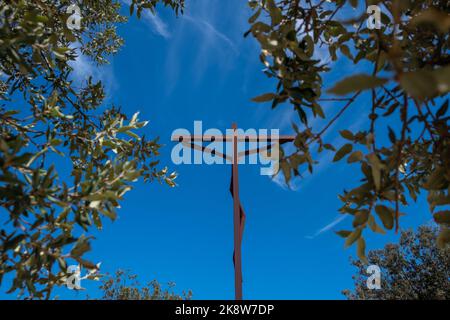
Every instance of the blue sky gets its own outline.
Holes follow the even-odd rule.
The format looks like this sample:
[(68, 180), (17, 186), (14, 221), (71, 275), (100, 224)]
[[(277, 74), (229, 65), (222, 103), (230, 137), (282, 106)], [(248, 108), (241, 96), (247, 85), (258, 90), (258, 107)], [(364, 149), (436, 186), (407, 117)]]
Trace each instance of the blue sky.
[[(251, 14), (246, 2), (241, 0), (187, 0), (185, 14), (177, 18), (168, 10), (160, 10), (157, 16), (144, 15), (140, 21), (134, 17), (118, 30), (125, 40), (125, 47), (113, 58), (110, 66), (98, 69), (83, 57), (77, 60), (75, 77), (79, 80), (91, 73), (106, 84), (109, 102), (121, 106), (129, 115), (140, 110), (140, 119), (151, 121), (143, 131), (148, 136), (159, 136), (164, 145), (160, 161), (179, 173), (176, 189), (164, 185), (137, 183), (132, 191), (127, 194), (115, 222), (106, 224), (102, 232), (97, 232), (92, 251), (88, 256), (95, 262), (102, 262), (102, 272), (113, 272), (119, 268), (129, 268), (144, 281), (155, 279), (163, 283), (175, 281), (178, 290), (191, 289), (195, 299), (230, 299), (234, 297), (232, 202), (229, 192), (230, 166), (185, 165), (175, 166), (170, 159), (171, 148), (170, 135), (177, 128), (193, 129), (193, 121), (202, 120), (204, 128), (217, 128), (224, 131), (235, 121), (240, 128), (279, 128), (281, 134), (293, 134), (290, 123), (298, 120), (288, 104), (271, 111), (270, 106), (253, 103), (250, 98), (274, 89), (275, 83), (261, 72), (263, 67), (259, 60), (259, 47), (254, 39), (242, 37), (248, 28), (247, 19)], [(293, 183), (292, 189), (285, 188), (280, 179), (272, 180), (259, 174), (259, 166), (252, 165), (240, 166), (240, 193), (247, 220), (243, 243), (243, 257), (244, 299), (342, 299), (341, 290), (352, 287), (352, 269), (348, 258), (355, 254), (355, 248), (344, 249), (343, 240), (332, 232), (351, 226), (351, 219), (340, 216), (337, 210), (342, 205), (337, 196), (343, 189), (355, 186), (359, 178), (359, 167), (344, 164), (328, 164), (332, 155), (320, 157), (314, 175)], [(342, 142), (336, 133), (344, 128), (357, 129), (367, 124), (364, 97), (327, 133), (326, 139), (338, 145)], [(415, 227), (432, 219), (427, 207), (422, 200), (420, 205), (409, 206), (405, 211), (411, 214), (401, 219), (401, 226)], [(325, 78), (325, 87), (330, 87), (336, 80), (356, 72), (350, 63), (344, 61), (334, 66), (336, 70)], [(56, 291), (61, 298), (84, 298), (87, 292), (94, 297), (98, 296), (97, 284), (85, 280), (86, 292), (76, 293), (63, 288)], [(367, 249), (378, 248), (398, 238), (392, 233), (384, 237), (366, 232)], [(324, 104), (325, 112), (330, 116), (339, 109), (340, 104)]]

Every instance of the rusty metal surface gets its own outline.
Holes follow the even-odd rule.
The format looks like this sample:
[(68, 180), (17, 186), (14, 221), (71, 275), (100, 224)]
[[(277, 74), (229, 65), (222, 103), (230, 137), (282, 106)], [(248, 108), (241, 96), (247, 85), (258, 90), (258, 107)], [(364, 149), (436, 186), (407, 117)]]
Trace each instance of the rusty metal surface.
[(242, 274), (241, 243), (242, 239), (241, 230), (241, 208), (239, 194), (238, 160), (238, 144), (237, 137), (236, 126), (234, 123), (233, 127), (234, 131), (233, 138), (233, 153), (232, 174), (231, 185), (232, 183), (232, 188), (234, 220), (234, 255), (235, 281), (235, 300), (242, 300), (243, 296), (242, 289)]

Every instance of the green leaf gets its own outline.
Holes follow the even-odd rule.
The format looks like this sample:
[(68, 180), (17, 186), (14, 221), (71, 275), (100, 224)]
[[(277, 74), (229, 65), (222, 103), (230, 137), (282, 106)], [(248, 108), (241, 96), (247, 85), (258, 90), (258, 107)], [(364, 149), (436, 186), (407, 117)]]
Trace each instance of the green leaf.
[(400, 83), (403, 89), (412, 97), (420, 100), (424, 100), (428, 98), (432, 98), (438, 95), (445, 94), (450, 91), (450, 66), (444, 67), (432, 70), (422, 69), (417, 71), (404, 73), (400, 78)]
[(78, 257), (82, 256), (85, 252), (89, 251), (91, 248), (89, 241), (89, 238), (87, 238), (83, 236), (81, 236), (73, 248), (70, 253), (72, 257)]
[(422, 100), (429, 97), (434, 97), (437, 93), (437, 84), (432, 72), (428, 70), (419, 70), (419, 71), (403, 73), (400, 77), (400, 83), (402, 87), (411, 97)]
[(353, 141), (354, 137), (353, 133), (351, 131), (347, 130), (341, 130), (340, 133), (340, 135), (344, 138), (348, 140)]
[(100, 212), (107, 217), (114, 221), (115, 220), (117, 219), (117, 213), (115, 211), (111, 210), (109, 210), (99, 209)]
[(388, 81), (388, 79), (380, 78), (364, 74), (357, 75), (351, 76), (340, 81), (332, 88), (327, 91), (332, 94), (341, 95), (345, 95), (349, 93), (364, 90), (375, 88), (384, 84)]
[(347, 238), (352, 232), (353, 231), (345, 230), (339, 230), (341, 231), (336, 231), (335, 233), (340, 236), (344, 238)]
[(258, 18), (262, 10), (262, 8), (259, 8), (256, 12), (256, 13), (251, 16), (248, 21), (249, 24), (253, 24)]
[(371, 230), (374, 232), (382, 234), (386, 234), (385, 230), (383, 229), (376, 223), (375, 218), (371, 215), (369, 215), (368, 222), (368, 224)]
[(271, 27), (268, 25), (260, 21), (259, 21), (255, 23), (254, 23), (251, 29), (254, 33), (267, 33), (271, 31)]
[(129, 10), (130, 16), (132, 16), (134, 12), (134, 8), (135, 6), (133, 2), (130, 6)]
[(438, 248), (444, 249), (450, 242), (450, 228), (446, 227), (442, 227), (438, 236), (437, 240), (437, 244)]
[(311, 36), (307, 35), (306, 35), (303, 40), (304, 40), (306, 45), (306, 49), (305, 54), (309, 57), (311, 57), (314, 53), (314, 42)]
[(360, 238), (362, 231), (363, 230), (359, 227), (358, 227), (348, 236), (345, 242), (345, 247), (349, 247), (350, 246), (356, 241)]
[(352, 163), (360, 161), (363, 159), (363, 153), (360, 151), (355, 151), (348, 157), (347, 161), (348, 163)]
[(365, 241), (363, 237), (361, 237), (358, 239), (357, 246), (357, 254), (360, 260), (364, 262), (366, 264), (368, 264), (368, 261), (366, 257), (365, 252), (366, 246)]
[(132, 129), (134, 129), (134, 126), (124, 126), (117, 129), (118, 134), (119, 133), (123, 133)]
[(79, 264), (85, 268), (91, 270), (97, 269), (97, 266), (93, 263), (87, 260), (81, 259), (82, 258), (78, 258), (76, 259)]
[(389, 125), (388, 128), (388, 135), (390, 140), (394, 145), (396, 142), (396, 137), (395, 133), (391, 127)]
[(351, 5), (353, 8), (357, 8), (358, 4), (358, 0), (351, 0), (349, 1)]
[(84, 198), (84, 199), (90, 201), (94, 201), (107, 200), (108, 198), (108, 196), (106, 194), (102, 193), (94, 193), (89, 195), (85, 197)]
[(423, 188), (424, 188), (428, 190), (440, 190), (447, 187), (446, 186), (447, 181), (445, 177), (446, 171), (446, 169), (442, 167), (436, 167), (434, 171), (429, 175), (427, 181), (423, 184)]
[(280, 163), (280, 167), (283, 174), (285, 178), (285, 182), (288, 184), (291, 178), (291, 170), (288, 162), (284, 161), (281, 161)]
[(268, 8), (272, 21), (272, 25), (277, 25), (281, 22), (283, 17), (280, 8), (278, 8), (274, 0), (267, 0)]
[(382, 222), (384, 227), (389, 230), (393, 229), (394, 223), (394, 214), (393, 210), (383, 205), (378, 205), (374, 208), (377, 214)]
[(381, 162), (378, 157), (375, 153), (373, 153), (366, 156), (369, 161), (371, 165), (372, 177), (373, 177), (374, 183), (376, 190), (380, 190), (381, 184), (381, 171), (384, 167), (384, 166)]
[(317, 103), (314, 100), (312, 104), (313, 105), (312, 107), (314, 114), (319, 116), (320, 118), (325, 119), (325, 115), (323, 110), (321, 106)]
[(386, 117), (392, 114), (398, 107), (400, 105), (399, 102), (395, 102), (391, 104), (388, 109), (383, 115), (385, 117)]
[(133, 132), (131, 131), (124, 131), (123, 133), (133, 138), (138, 141), (142, 140), (141, 139), (141, 137)]
[(443, 210), (445, 211), (440, 211), (435, 213), (433, 216), (435, 221), (439, 224), (445, 224), (450, 225), (450, 211), (448, 210)]
[(351, 144), (345, 144), (344, 146), (339, 149), (336, 153), (334, 157), (333, 162), (336, 162), (340, 160), (346, 155), (352, 151), (353, 147), (353, 145)]
[(445, 66), (447, 67), (444, 67), (433, 70), (433, 75), (436, 81), (438, 94), (445, 94), (449, 92), (450, 90), (450, 66)]
[(66, 262), (63, 258), (59, 257), (58, 256), (57, 261), (61, 271), (66, 272), (67, 270), (67, 266)]
[(16, 236), (13, 238), (9, 240), (5, 241), (3, 250), (7, 250), (12, 248), (13, 249), (23, 240), (27, 238), (28, 237), (24, 234), (19, 234), (21, 235)]
[(355, 228), (366, 223), (368, 221), (369, 215), (369, 211), (367, 210), (359, 210), (355, 215), (353, 222), (353, 227)]
[(267, 93), (256, 97), (251, 100), (254, 102), (265, 102), (274, 100), (274, 99), (278, 96), (272, 93)]
[(416, 27), (423, 23), (428, 24), (433, 24), (440, 32), (444, 33), (449, 31), (450, 27), (450, 18), (448, 13), (437, 10), (434, 8), (430, 8), (422, 11), (410, 20), (411, 26)]
[(340, 46), (340, 50), (342, 53), (343, 54), (350, 59), (353, 60), (353, 58), (351, 54), (350, 50), (348, 46), (344, 44)]
[(61, 139), (53, 139), (50, 141), (50, 145), (54, 146), (54, 147), (59, 145), (63, 142), (62, 141)]

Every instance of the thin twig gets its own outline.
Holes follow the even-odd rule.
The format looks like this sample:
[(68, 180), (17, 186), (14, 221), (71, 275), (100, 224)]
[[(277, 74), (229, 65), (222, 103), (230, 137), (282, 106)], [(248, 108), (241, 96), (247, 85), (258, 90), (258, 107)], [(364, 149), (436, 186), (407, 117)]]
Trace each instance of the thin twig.
[(334, 118), (332, 118), (329, 122), (320, 132), (315, 135), (313, 139), (310, 143), (315, 141), (319, 139), (322, 134), (342, 115), (345, 111), (355, 100), (360, 94), (363, 91), (358, 91), (358, 92), (354, 94), (350, 99), (349, 97), (347, 104), (336, 114)]

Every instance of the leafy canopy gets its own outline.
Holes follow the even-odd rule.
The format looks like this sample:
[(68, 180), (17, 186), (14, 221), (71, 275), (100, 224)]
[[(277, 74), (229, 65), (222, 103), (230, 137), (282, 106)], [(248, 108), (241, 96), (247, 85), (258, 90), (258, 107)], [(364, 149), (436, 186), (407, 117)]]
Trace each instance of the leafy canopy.
[(370, 264), (378, 265), (381, 270), (381, 289), (371, 290), (367, 288), (366, 280), (369, 276), (366, 272), (366, 266), (360, 261), (352, 261), (352, 265), (357, 268), (357, 272), (353, 277), (355, 286), (353, 290), (344, 290), (343, 294), (349, 299), (410, 300), (416, 299), (425, 300), (448, 300), (450, 296), (450, 248), (439, 249), (436, 244), (437, 231), (435, 227), (423, 226), (415, 233), (411, 230), (401, 232), (399, 244), (387, 244), (383, 249), (369, 251), (368, 258)]
[[(75, 262), (89, 269), (95, 269), (96, 265), (82, 257), (89, 251), (92, 227), (102, 228), (102, 218), (116, 219), (116, 209), (133, 182), (140, 178), (146, 181), (159, 180), (173, 186), (175, 174), (168, 174), (167, 168), (159, 168), (157, 157), (160, 146), (156, 139), (148, 139), (138, 133), (148, 122), (139, 120), (137, 113), (130, 117), (121, 112), (119, 107), (106, 105), (103, 83), (89, 78), (80, 85), (73, 80), (74, 62), (81, 54), (100, 65), (108, 63), (108, 57), (118, 52), (124, 41), (116, 32), (117, 25), (128, 20), (119, 13), (121, 2), (112, 0), (78, 1), (82, 17), (80, 30), (67, 28), (68, 15), (66, 11), (73, 1), (38, 1), (32, 0), (4, 1), (0, 3), (0, 238), (0, 285), (6, 273), (11, 275), (13, 283), (8, 292), (19, 290), (19, 294), (27, 292), (30, 298), (49, 298), (54, 285), (62, 285), (67, 276), (68, 262)], [(153, 13), (158, 2), (170, 7), (177, 13), (182, 11), (184, 0), (142, 1), (132, 0), (131, 13), (149, 9)]]
[[(385, 1), (331, 0), (263, 0), (249, 2), (254, 12), (249, 21), (251, 26), (246, 35), (251, 35), (259, 42), (261, 49), (260, 59), (267, 69), (263, 72), (278, 83), (274, 91), (254, 98), (255, 102), (271, 102), (272, 109), (281, 104), (291, 105), (298, 113), (300, 126), (292, 124), (296, 132), (295, 151), (289, 154), (282, 152), (281, 168), (287, 183), (304, 170), (312, 172), (317, 161), (313, 158), (320, 152), (335, 152), (333, 161), (345, 160), (351, 165), (360, 169), (360, 184), (339, 196), (343, 203), (339, 212), (353, 216), (353, 229), (340, 231), (347, 246), (357, 243), (359, 257), (365, 261), (365, 242), (363, 236), (367, 229), (381, 233), (399, 227), (400, 210), (425, 191), (430, 209), (441, 229), (437, 242), (442, 246), (450, 241), (450, 195), (450, 148), (448, 98), (450, 83), (449, 31), (450, 27), (449, 2), (445, 0), (389, 0)], [(368, 127), (357, 131), (343, 130), (339, 133), (347, 142), (336, 147), (325, 141), (324, 134), (351, 107), (370, 119)], [(344, 58), (354, 64), (354, 74), (339, 81), (327, 92), (323, 92), (323, 78)], [(368, 29), (366, 7), (377, 4), (381, 10), (381, 29)], [(329, 111), (322, 108), (323, 101), (334, 101), (338, 112)], [(314, 125), (313, 118), (323, 118), (327, 125), (320, 128)], [(328, 57), (317, 59), (317, 50)], [(386, 128), (387, 120), (398, 125)], [(371, 99), (360, 99), (366, 91)]]

